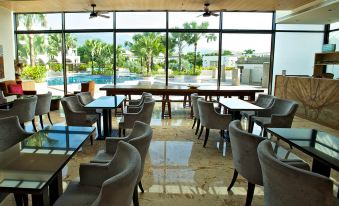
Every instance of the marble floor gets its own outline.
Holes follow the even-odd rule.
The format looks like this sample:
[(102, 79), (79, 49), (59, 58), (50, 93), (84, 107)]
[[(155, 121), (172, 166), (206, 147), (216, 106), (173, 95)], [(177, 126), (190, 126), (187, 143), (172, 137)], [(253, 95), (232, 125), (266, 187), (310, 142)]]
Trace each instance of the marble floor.
[[(152, 142), (149, 149), (149, 153), (146, 159), (144, 174), (142, 181), (145, 191), (145, 193), (139, 195), (140, 203), (141, 206), (153, 205), (160, 206), (188, 206), (192, 205), (197, 206), (214, 205), (212, 206), (233, 205), (244, 205), (247, 191), (247, 181), (241, 177), (239, 177), (232, 190), (228, 193), (227, 188), (231, 180), (233, 173), (233, 167), (231, 149), (229, 144), (219, 142), (219, 135), (218, 131), (211, 131), (209, 140), (206, 148), (203, 148), (203, 138), (198, 139), (191, 128), (193, 121), (189, 117), (190, 112), (189, 108), (183, 109), (181, 104), (177, 103), (172, 105), (172, 119), (166, 119), (162, 120), (160, 117), (160, 103), (157, 103), (151, 124), (154, 132)], [(67, 165), (63, 171), (64, 181), (64, 188), (66, 188), (69, 181), (78, 179), (79, 164), (83, 162), (88, 162), (96, 153), (100, 149), (104, 147), (104, 141), (95, 141), (92, 147), (88, 140), (82, 149)], [(296, 117), (293, 123), (293, 127), (309, 127), (321, 129), (339, 137), (339, 131)], [(263, 187), (257, 185), (255, 192), (252, 205), (263, 205)], [(62, 111), (56, 111), (52, 112), (52, 120), (58, 124), (64, 124), (64, 116)], [(0, 205), (15, 205), (13, 196), (9, 195)], [(295, 153), (307, 161), (312, 161), (309, 157), (296, 150)], [(117, 128), (119, 117), (114, 117), (113, 122), (113, 128)], [(332, 171), (331, 177), (339, 181), (338, 172)], [(258, 128), (255, 128), (255, 132), (259, 132)], [(47, 117), (45, 122), (48, 122)]]

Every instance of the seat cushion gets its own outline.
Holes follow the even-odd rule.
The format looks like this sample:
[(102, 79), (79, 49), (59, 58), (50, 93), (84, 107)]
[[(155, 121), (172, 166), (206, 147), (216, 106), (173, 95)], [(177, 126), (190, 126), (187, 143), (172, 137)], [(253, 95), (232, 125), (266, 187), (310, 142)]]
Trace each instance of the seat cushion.
[(70, 182), (66, 190), (57, 200), (54, 205), (55, 206), (65, 206), (70, 205), (68, 206), (80, 205), (82, 206), (91, 205), (95, 200), (98, 196), (100, 192), (101, 187), (93, 187), (81, 185), (79, 182)]
[(8, 92), (10, 93), (22, 95), (24, 94), (23, 89), (21, 84), (12, 84), (8, 85)]
[(93, 159), (92, 161), (91, 159), (91, 162), (96, 163), (106, 163), (112, 160), (114, 155), (114, 154), (107, 153), (105, 150), (100, 150)]

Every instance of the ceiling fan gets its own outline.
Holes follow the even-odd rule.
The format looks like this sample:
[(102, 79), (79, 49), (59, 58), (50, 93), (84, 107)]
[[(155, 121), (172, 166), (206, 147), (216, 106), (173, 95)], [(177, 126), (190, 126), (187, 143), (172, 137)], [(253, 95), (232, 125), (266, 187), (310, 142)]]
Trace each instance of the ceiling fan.
[(204, 6), (204, 13), (198, 16), (199, 18), (200, 16), (207, 17), (214, 16), (216, 17), (220, 15), (214, 12), (216, 11), (210, 11), (209, 8), (210, 4), (209, 3), (205, 3)]
[(102, 17), (106, 18), (110, 18), (111, 17), (107, 15), (103, 15), (108, 13), (109, 12), (101, 11), (97, 11), (95, 10), (96, 4), (91, 4), (92, 10), (90, 14), (89, 19), (94, 18), (99, 16)]

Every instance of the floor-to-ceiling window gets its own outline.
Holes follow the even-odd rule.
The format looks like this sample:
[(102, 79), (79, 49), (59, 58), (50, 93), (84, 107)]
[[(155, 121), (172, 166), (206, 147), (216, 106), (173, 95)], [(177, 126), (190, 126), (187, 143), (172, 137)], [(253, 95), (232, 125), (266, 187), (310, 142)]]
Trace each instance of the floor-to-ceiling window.
[[(339, 22), (337, 22), (330, 25), (329, 42), (331, 44), (336, 44), (336, 51), (338, 51), (339, 43)], [(337, 65), (327, 65), (327, 72), (335, 74), (334, 75), (334, 79), (339, 78), (339, 66)]]
[[(30, 53), (34, 57), (41, 56), (41, 61), (33, 60), (44, 65), (45, 76), (35, 80), (44, 82), (49, 90), (64, 92), (65, 87), (69, 94), (80, 89), (80, 82), (95, 80), (97, 93), (100, 94), (99, 88), (107, 84), (119, 84), (136, 85), (140, 84), (179, 85), (195, 84), (200, 85), (240, 85), (261, 86), (268, 73), (265, 69), (269, 68), (270, 62), (272, 27), (272, 12), (218, 12), (209, 17), (203, 17), (201, 12), (144, 12), (118, 11), (120, 12), (106, 12), (103, 17), (90, 18), (90, 12), (37, 14), (16, 14), (17, 23), (17, 51), (19, 60), (29, 65), (32, 60)], [(30, 15), (43, 16), (42, 20), (33, 20), (35, 26), (26, 27), (24, 23), (20, 23), (21, 16), (25, 17)], [(33, 53), (24, 50), (31, 47), (28, 40), (31, 36), (35, 36), (36, 48)], [(24, 75), (23, 78), (33, 78)], [(45, 49), (38, 48), (44, 45)], [(28, 42), (25, 47), (24, 41)]]
[[(35, 87), (40, 93), (44, 93), (50, 90), (55, 95), (63, 95), (64, 91), (63, 82), (63, 72), (62, 49), (62, 36), (60, 32), (62, 28), (61, 15), (60, 13), (53, 13), (49, 14), (20, 14), (16, 15), (16, 33), (17, 59), (23, 66), (20, 70), (16, 72), (21, 74), (20, 78), (24, 80), (35, 81)], [(54, 77), (59, 77), (60, 79), (59, 84), (57, 84), (51, 79)]]

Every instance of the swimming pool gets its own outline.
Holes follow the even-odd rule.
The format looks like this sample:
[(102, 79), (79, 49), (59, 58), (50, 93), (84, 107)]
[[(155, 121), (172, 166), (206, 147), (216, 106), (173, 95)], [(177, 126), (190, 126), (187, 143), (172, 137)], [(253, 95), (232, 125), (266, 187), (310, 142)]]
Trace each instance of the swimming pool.
[[(97, 75), (75, 75), (73, 76), (68, 76), (67, 79), (67, 84), (77, 84), (83, 82), (91, 81), (91, 80), (95, 81), (96, 84), (113, 84), (113, 76)], [(48, 86), (64, 85), (63, 84), (63, 77), (51, 77), (46, 79)], [(137, 80), (141, 79), (140, 77), (136, 76), (118, 76), (116, 80), (118, 84), (129, 80)]]

